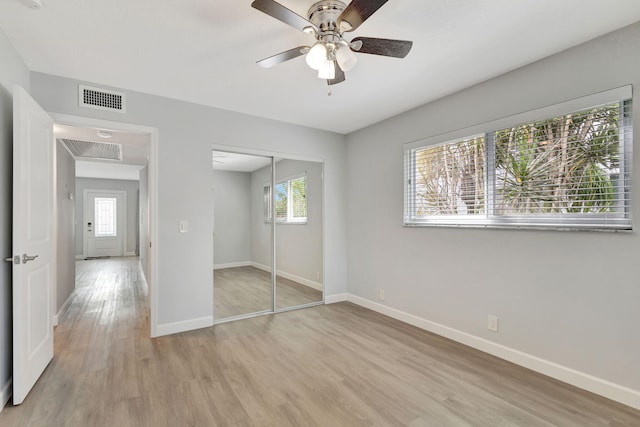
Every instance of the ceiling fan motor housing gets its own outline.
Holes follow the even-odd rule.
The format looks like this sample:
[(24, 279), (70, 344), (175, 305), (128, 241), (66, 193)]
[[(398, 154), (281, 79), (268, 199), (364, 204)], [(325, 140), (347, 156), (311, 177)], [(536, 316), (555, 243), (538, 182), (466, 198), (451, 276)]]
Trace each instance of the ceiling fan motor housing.
[(346, 6), (343, 2), (335, 0), (323, 0), (312, 5), (308, 12), (308, 20), (318, 28), (318, 39), (328, 42), (335, 43), (339, 42), (342, 39), (340, 35), (341, 31), (339, 23), (337, 22), (338, 18)]

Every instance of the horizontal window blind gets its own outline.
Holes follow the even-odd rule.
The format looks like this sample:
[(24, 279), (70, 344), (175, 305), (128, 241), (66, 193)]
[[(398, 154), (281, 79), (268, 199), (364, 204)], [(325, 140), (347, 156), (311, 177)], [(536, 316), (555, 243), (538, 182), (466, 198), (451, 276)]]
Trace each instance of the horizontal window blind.
[(305, 221), (307, 216), (307, 209), (306, 204), (307, 200), (306, 193), (306, 177), (303, 176), (299, 178), (290, 180), (289, 182), (290, 190), (290, 198), (291, 204), (290, 209), (292, 220), (297, 221)]
[(289, 200), (288, 181), (283, 183), (279, 183), (275, 185), (275, 215), (277, 221), (287, 221), (287, 216)]
[(411, 216), (416, 217), (459, 215), (472, 215), (485, 214), (485, 174), (486, 152), (484, 138), (482, 134), (457, 141), (414, 150), (409, 160), (411, 191), (413, 201)]
[[(494, 122), (503, 126), (483, 133), (431, 145), (412, 144), (405, 152), (405, 225), (446, 225), (573, 229), (632, 229), (630, 199), (632, 135), (632, 104), (629, 98), (572, 111), (566, 111), (561, 115), (523, 123), (514, 122), (506, 126), (504, 119)], [(558, 112), (558, 106), (551, 106), (548, 111)], [(598, 93), (598, 100), (607, 99)]]

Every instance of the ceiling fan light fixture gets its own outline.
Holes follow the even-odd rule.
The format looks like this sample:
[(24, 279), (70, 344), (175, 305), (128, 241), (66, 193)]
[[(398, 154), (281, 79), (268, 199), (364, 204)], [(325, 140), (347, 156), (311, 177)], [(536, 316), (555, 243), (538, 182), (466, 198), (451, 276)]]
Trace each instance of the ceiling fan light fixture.
[(306, 61), (309, 67), (315, 70), (320, 70), (327, 61), (327, 51), (326, 47), (324, 43), (318, 42), (310, 49), (306, 56)]
[(341, 69), (346, 72), (354, 68), (357, 63), (357, 58), (354, 52), (347, 46), (340, 46), (336, 52), (336, 59)]
[(329, 60), (325, 60), (325, 62), (318, 71), (318, 78), (322, 79), (329, 80), (335, 79), (335, 65), (334, 61)]

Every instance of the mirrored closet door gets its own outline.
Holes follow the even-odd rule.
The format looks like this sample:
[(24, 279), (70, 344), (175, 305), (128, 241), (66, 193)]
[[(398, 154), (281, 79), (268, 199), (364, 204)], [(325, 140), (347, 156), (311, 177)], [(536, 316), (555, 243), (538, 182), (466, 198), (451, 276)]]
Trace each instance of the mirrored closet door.
[(274, 198), (276, 222), (276, 286), (275, 290), (276, 300), (276, 310), (280, 310), (307, 305), (323, 301), (323, 197), (322, 190), (323, 164), (319, 162), (283, 159), (275, 164), (275, 191)]
[(220, 322), (323, 303), (323, 163), (261, 156), (221, 151), (213, 151), (214, 277), (214, 321)]
[(214, 321), (245, 316), (251, 314), (273, 311), (273, 291), (271, 265), (273, 249), (271, 225), (264, 222), (262, 205), (265, 180), (269, 181), (272, 174), (272, 157), (267, 157), (225, 152), (213, 151), (213, 202), (214, 230), (213, 235), (214, 295)]

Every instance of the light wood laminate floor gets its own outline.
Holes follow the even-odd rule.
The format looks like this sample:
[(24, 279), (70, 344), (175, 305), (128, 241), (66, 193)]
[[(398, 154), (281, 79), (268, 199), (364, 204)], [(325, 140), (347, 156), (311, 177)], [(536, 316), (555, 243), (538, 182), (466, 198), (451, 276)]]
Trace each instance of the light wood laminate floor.
[[(272, 292), (271, 273), (251, 266), (246, 266), (214, 270), (214, 316), (215, 320), (272, 309)], [(276, 307), (279, 309), (307, 304), (322, 301), (322, 292), (312, 288), (282, 277), (278, 276), (276, 282)]]
[(639, 412), (410, 326), (349, 303), (327, 305), (222, 324), (199, 330), (149, 340), (146, 297), (136, 259), (114, 259), (78, 262), (77, 296), (55, 332), (55, 357), (24, 403), (17, 407), (7, 406), (0, 415), (0, 426), (278, 426), (581, 426), (640, 426)]

